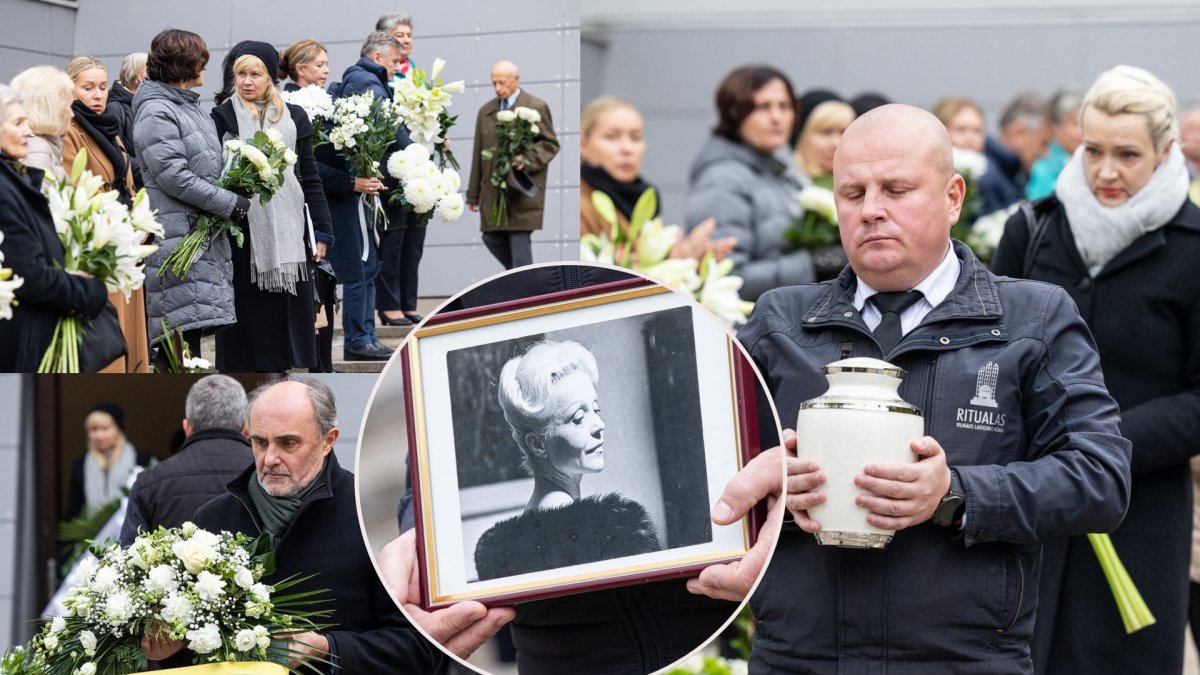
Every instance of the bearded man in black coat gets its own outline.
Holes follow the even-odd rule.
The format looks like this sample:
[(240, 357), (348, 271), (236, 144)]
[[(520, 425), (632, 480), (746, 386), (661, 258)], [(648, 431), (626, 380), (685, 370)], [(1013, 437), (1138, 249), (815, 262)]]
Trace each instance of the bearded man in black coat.
[(331, 451), (339, 435), (333, 392), (321, 381), (298, 377), (261, 386), (249, 396), (247, 417), (254, 464), (226, 486), (227, 492), (197, 510), (194, 524), (210, 531), (242, 532), (252, 537), (267, 533), (275, 550), (277, 571), (263, 582), (271, 583), (296, 575), (317, 575), (290, 590), (298, 592), (328, 588), (320, 597), (329, 600), (321, 606), (332, 610), (329, 630), (292, 635), (292, 649), (332, 663), (311, 662), (330, 674), (433, 672), (441, 665), (442, 653), (409, 624), (376, 575), (359, 529), (353, 474), (341, 468)]

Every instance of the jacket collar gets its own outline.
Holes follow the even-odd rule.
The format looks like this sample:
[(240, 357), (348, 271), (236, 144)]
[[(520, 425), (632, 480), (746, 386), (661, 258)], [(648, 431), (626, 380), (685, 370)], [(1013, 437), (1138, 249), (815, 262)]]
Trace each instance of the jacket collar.
[[(994, 278), (964, 243), (953, 240), (953, 251), (960, 259), (961, 269), (953, 291), (947, 298), (927, 315), (921, 325), (936, 321), (961, 319), (974, 320), (1001, 319), (1003, 312)], [(852, 269), (848, 266), (828, 285), (828, 289), (801, 319), (804, 326), (817, 326), (825, 324), (847, 324), (866, 329), (859, 312), (855, 308), (853, 302), (858, 280)]]
[[(293, 522), (299, 519), (303, 514), (313, 503), (333, 498), (333, 486), (338, 477), (340, 470), (335, 454), (332, 450), (327, 456), (324, 467), (315, 480), (319, 483), (305, 498)], [(226, 485), (226, 490), (241, 502), (243, 506), (248, 512), (260, 533), (262, 532), (262, 522), (257, 510), (253, 508), (253, 503), (249, 493), (248, 483), (256, 473), (256, 464), (252, 464), (247, 469)], [(282, 540), (286, 540), (294, 528), (289, 527)]]
[(390, 81), (387, 76), (387, 69), (383, 66), (374, 62), (369, 59), (361, 56), (355, 65), (367, 71), (376, 77), (387, 91), (390, 87)]
[(212, 427), (193, 432), (185, 441), (181, 447), (180, 451), (184, 450), (197, 443), (204, 441), (215, 439), (222, 439), (238, 441), (245, 445), (249, 449), (249, 443), (239, 430), (228, 428)]

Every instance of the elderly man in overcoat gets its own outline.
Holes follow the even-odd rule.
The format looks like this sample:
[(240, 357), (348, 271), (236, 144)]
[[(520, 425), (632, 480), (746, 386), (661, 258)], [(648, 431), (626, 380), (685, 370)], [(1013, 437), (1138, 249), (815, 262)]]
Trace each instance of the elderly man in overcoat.
[[(493, 66), (490, 77), (497, 96), (481, 107), (477, 117), (471, 171), (467, 186), (466, 202), (470, 210), (480, 212), (482, 238), (488, 249), (507, 270), (532, 263), (531, 236), (533, 231), (541, 229), (545, 204), (545, 192), (549, 164), (560, 149), (547, 103), (519, 87), (519, 73), (516, 65), (508, 61), (500, 61)], [(498, 224), (491, 214), (499, 196), (499, 188), (490, 183), (494, 160), (484, 159), (481, 152), (497, 145), (497, 113), (503, 110), (514, 110), (519, 107), (531, 108), (540, 115), (540, 134), (529, 151), (517, 156), (511, 168), (526, 173), (536, 189), (536, 194), (529, 196), (514, 188), (509, 188), (507, 196), (507, 223)]]

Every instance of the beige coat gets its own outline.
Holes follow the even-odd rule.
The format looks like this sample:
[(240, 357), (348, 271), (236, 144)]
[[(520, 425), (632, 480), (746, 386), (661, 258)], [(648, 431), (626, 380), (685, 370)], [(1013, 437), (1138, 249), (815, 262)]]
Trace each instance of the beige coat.
[[(149, 372), (149, 344), (144, 289), (139, 289), (133, 293), (127, 302), (120, 292), (109, 293), (109, 301), (115, 306), (126, 343), (128, 354), (98, 372), (105, 373), (122, 373)], [(84, 147), (87, 151), (86, 169), (105, 180), (104, 190), (112, 190), (116, 179), (114, 167), (95, 141), (72, 120), (63, 139), (62, 166), (69, 173), (80, 149)], [(124, 180), (131, 195), (135, 194), (131, 169), (127, 170)], [(117, 144), (124, 152), (124, 145), (118, 137)]]
[(529, 231), (542, 229), (548, 165), (560, 150), (548, 106), (545, 102), (521, 89), (514, 106), (528, 107), (539, 113), (541, 134), (526, 157), (526, 171), (539, 189), (535, 197), (527, 197), (515, 190), (508, 190), (509, 218), (507, 225), (498, 226), (490, 222), (491, 210), (498, 197), (498, 189), (490, 183), (493, 161), (482, 159), (480, 152), (496, 145), (496, 114), (499, 110), (499, 99), (493, 98), (481, 107), (477, 116), (472, 165), (467, 185), (466, 203), (479, 205), (481, 231)]

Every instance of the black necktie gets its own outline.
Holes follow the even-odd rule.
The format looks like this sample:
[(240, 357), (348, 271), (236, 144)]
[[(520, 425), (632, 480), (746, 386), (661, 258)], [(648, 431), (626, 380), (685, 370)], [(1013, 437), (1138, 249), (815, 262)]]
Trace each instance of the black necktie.
[(508, 108), (508, 100), (503, 98), (500, 102), (500, 110), (507, 110)]
[(906, 292), (880, 292), (868, 298), (881, 313), (882, 317), (880, 322), (873, 332), (885, 357), (890, 353), (902, 336), (902, 332), (900, 314), (923, 298), (923, 294), (918, 291), (908, 291)]

